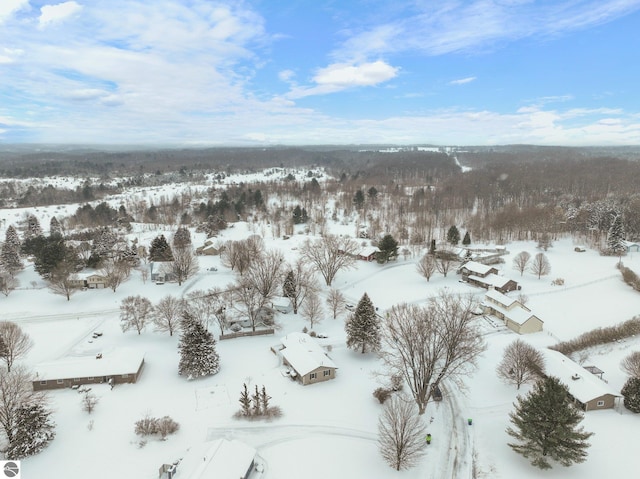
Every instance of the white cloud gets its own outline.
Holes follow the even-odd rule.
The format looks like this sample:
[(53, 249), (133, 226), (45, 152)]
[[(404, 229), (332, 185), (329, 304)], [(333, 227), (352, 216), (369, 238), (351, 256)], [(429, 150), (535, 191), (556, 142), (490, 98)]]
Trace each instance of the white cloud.
[(282, 81), (286, 82), (290, 82), (296, 75), (294, 71), (289, 69), (281, 71), (278, 74), (278, 78)]
[(469, 83), (475, 81), (477, 78), (474, 76), (470, 77), (468, 77), (460, 79), (450, 81), (449, 84), (454, 85), (461, 85)]
[(379, 60), (374, 62), (356, 64), (338, 63), (333, 64), (318, 70), (313, 78), (315, 86), (307, 87), (295, 87), (287, 96), (290, 98), (299, 98), (314, 95), (331, 93), (341, 91), (352, 87), (373, 86), (386, 82), (397, 76), (399, 68), (390, 65), (383, 61)]
[(0, 24), (2, 24), (5, 20), (10, 18), (15, 13), (24, 8), (27, 8), (29, 4), (29, 0), (2, 0), (0, 3)]
[(54, 5), (46, 5), (40, 8), (41, 13), (39, 20), (40, 27), (44, 27), (50, 24), (58, 23), (75, 14), (81, 10), (83, 7), (74, 1), (69, 1)]

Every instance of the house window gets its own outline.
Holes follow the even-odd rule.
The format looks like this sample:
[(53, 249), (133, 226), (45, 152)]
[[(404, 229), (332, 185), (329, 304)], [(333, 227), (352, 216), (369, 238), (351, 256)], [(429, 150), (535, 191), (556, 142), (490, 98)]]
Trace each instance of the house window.
[(123, 373), (122, 378), (127, 378), (130, 376), (128, 374), (124, 374)]
[(310, 373), (309, 377), (312, 381), (312, 379), (316, 379), (317, 377), (317, 373)]
[(47, 382), (45, 379), (44, 381), (40, 381), (40, 385), (46, 385), (47, 383)]
[(91, 380), (90, 381), (95, 379), (93, 378), (95, 377), (88, 377), (87, 380)]
[(329, 376), (331, 375), (331, 371), (329, 370), (324, 370), (323, 372), (323, 376)]
[(597, 407), (603, 407), (605, 404), (605, 402), (601, 400), (599, 401), (597, 401)]
[(56, 382), (58, 383), (56, 384), (64, 384), (64, 380), (60, 379), (59, 378)]
[(80, 382), (81, 379), (79, 378), (74, 378), (74, 382)]

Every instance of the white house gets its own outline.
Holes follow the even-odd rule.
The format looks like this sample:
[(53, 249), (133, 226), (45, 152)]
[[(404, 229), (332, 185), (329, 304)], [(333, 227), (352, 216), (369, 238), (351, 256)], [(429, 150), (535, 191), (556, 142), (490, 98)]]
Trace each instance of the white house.
[(337, 366), (326, 354), (322, 347), (311, 337), (307, 334), (294, 332), (282, 338), (280, 348), (278, 352), (282, 357), (284, 364), (288, 365), (296, 372), (295, 377), (301, 381), (303, 385), (311, 384), (336, 378), (335, 377)]
[(503, 321), (506, 326), (513, 331), (522, 334), (532, 333), (542, 331), (543, 327), (543, 321), (539, 318), (528, 308), (515, 299), (507, 296), (494, 289), (490, 289), (485, 295), (482, 305), (485, 314), (492, 315)]
[(191, 447), (182, 461), (177, 465), (174, 477), (178, 479), (248, 479), (255, 466), (256, 449), (238, 440), (221, 438), (216, 440), (207, 442)]

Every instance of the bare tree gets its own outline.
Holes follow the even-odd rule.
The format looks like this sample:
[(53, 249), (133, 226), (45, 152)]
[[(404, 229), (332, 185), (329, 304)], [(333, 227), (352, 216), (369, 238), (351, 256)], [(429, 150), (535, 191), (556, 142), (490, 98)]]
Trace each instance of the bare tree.
[(284, 296), (290, 299), (294, 314), (297, 314), (298, 310), (303, 304), (308, 294), (317, 292), (317, 290), (314, 272), (311, 267), (307, 266), (302, 259), (298, 259), (287, 275), (283, 283), (283, 288)]
[(437, 296), (429, 299), (428, 304), (422, 307), (416, 305), (402, 304), (394, 306), (384, 318), (382, 340), (383, 346), (381, 356), (390, 373), (402, 376), (409, 387), (421, 414), (423, 414), (434, 389), (445, 379), (455, 380), (471, 371), (475, 366), (477, 357), (484, 351), (485, 346), (481, 336), (474, 322), (475, 318), (472, 312), (475, 308), (475, 302), (469, 297), (442, 292)]
[(247, 274), (247, 280), (249, 284), (261, 294), (265, 298), (270, 299), (276, 295), (280, 282), (284, 265), (284, 258), (282, 253), (276, 250), (272, 250), (265, 253), (253, 260)]
[(544, 253), (537, 253), (534, 258), (530, 266), (530, 271), (537, 276), (539, 280), (541, 276), (548, 275), (551, 271), (551, 267), (550, 263), (548, 259)]
[(304, 245), (301, 257), (313, 265), (316, 270), (323, 276), (327, 286), (330, 286), (335, 276), (340, 270), (352, 268), (355, 263), (355, 256), (359, 250), (358, 244), (353, 240), (349, 238), (332, 235), (326, 235), (321, 239), (313, 241), (307, 240)]
[(397, 395), (385, 402), (383, 411), (378, 422), (378, 443), (382, 456), (389, 465), (397, 470), (408, 469), (416, 465), (425, 452), (426, 444), (425, 440), (426, 428), (416, 410), (415, 404), (408, 398)]
[(171, 337), (178, 328), (179, 328), (183, 310), (185, 309), (184, 302), (176, 297), (170, 295), (166, 295), (156, 305), (153, 310), (153, 321), (156, 327), (156, 330), (164, 332), (168, 331)]
[(435, 262), (436, 264), (436, 268), (445, 278), (453, 266), (455, 262), (451, 256), (447, 254), (445, 254), (436, 258)]
[(314, 326), (322, 320), (323, 310), (321, 302), (318, 296), (315, 292), (311, 292), (306, 298), (305, 302), (302, 306), (301, 311), (302, 316), (310, 322), (310, 330), (313, 330)]
[(153, 313), (153, 306), (148, 299), (138, 295), (136, 296), (130, 296), (123, 299), (120, 308), (120, 318), (122, 331), (125, 332), (133, 328), (140, 334), (145, 327)]
[(33, 377), (28, 371), (20, 366), (6, 373), (0, 374), (0, 425), (9, 443), (13, 441), (14, 433), (16, 429), (17, 413), (19, 408), (25, 404), (34, 403), (40, 403), (44, 400), (44, 396), (40, 393), (33, 392), (32, 383)]
[(90, 391), (85, 391), (82, 398), (82, 404), (83, 410), (90, 414), (92, 413), (96, 406), (99, 401), (98, 397)]
[(187, 279), (194, 275), (198, 271), (199, 267), (198, 260), (193, 249), (189, 246), (184, 248), (175, 248), (173, 255), (173, 260), (171, 263), (171, 270), (179, 285), (180, 285)]
[(221, 253), (221, 258), (222, 264), (236, 271), (242, 276), (247, 271), (254, 259), (262, 255), (264, 248), (264, 242), (259, 236), (254, 235), (244, 240), (236, 241), (230, 241), (226, 243)]
[(263, 318), (264, 311), (270, 301), (266, 298), (245, 279), (247, 278), (243, 278), (233, 287), (234, 308), (241, 317), (246, 317), (249, 321), (253, 331)]
[(329, 292), (326, 300), (329, 306), (332, 313), (333, 319), (335, 320), (346, 304), (346, 300), (343, 294), (339, 290), (331, 288)]
[(420, 260), (417, 265), (417, 269), (419, 273), (423, 276), (429, 281), (433, 275), (436, 269), (436, 260), (433, 254), (425, 254)]
[(630, 354), (623, 359), (621, 363), (621, 369), (632, 377), (640, 378), (640, 351), (635, 351)]
[(498, 377), (508, 384), (515, 384), (518, 390), (522, 384), (529, 382), (534, 382), (541, 378), (544, 371), (544, 359), (542, 355), (536, 348), (521, 340), (517, 339), (510, 344), (505, 348), (502, 361), (498, 365), (496, 371)]
[(148, 279), (149, 275), (149, 269), (147, 265), (145, 264), (141, 264), (137, 269), (139, 270), (140, 274), (143, 284), (145, 284)]
[(50, 272), (49, 279), (49, 286), (52, 292), (66, 297), (67, 301), (69, 301), (71, 296), (79, 289), (77, 281), (74, 280), (74, 274), (75, 269), (74, 265), (67, 261), (62, 261)]
[(9, 273), (0, 271), (0, 291), (3, 295), (8, 296), (11, 292), (15, 290), (19, 284), (18, 279), (10, 274)]
[(531, 254), (525, 251), (522, 251), (515, 256), (513, 260), (513, 267), (523, 275), (524, 272), (528, 267), (531, 260)]
[(106, 279), (106, 285), (114, 291), (130, 276), (131, 267), (127, 261), (123, 260), (109, 260), (104, 262), (100, 272)]
[(15, 360), (28, 352), (33, 345), (33, 343), (29, 336), (15, 323), (8, 321), (0, 321), (0, 336), (4, 344), (3, 353), (1, 358), (4, 360), (7, 366), (7, 372), (10, 372)]

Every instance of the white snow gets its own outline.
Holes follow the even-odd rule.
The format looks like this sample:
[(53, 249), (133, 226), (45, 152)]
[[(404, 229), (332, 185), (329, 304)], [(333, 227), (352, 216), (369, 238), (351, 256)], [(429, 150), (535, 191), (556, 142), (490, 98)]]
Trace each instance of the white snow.
[[(108, 289), (77, 292), (69, 301), (51, 293), (29, 264), (19, 275), (21, 288), (0, 299), (0, 318), (15, 321), (32, 337), (35, 346), (21, 362), (35, 370), (39, 363), (123, 348), (144, 353), (145, 365), (137, 384), (92, 386), (99, 400), (92, 415), (82, 410), (81, 395), (68, 388), (47, 393), (57, 426), (55, 439), (44, 451), (23, 461), (24, 478), (156, 479), (160, 466), (178, 460), (218, 439), (239, 440), (256, 450), (265, 471), (254, 476), (277, 479), (364, 478), (489, 478), (550, 479), (629, 478), (640, 468), (640, 457), (632, 451), (640, 425), (640, 417), (620, 408), (585, 413), (584, 429), (594, 432), (587, 462), (567, 468), (557, 466), (543, 474), (508, 447), (508, 415), (518, 394), (525, 394), (531, 386), (523, 386), (520, 391), (499, 381), (494, 372), (505, 347), (518, 337), (541, 349), (599, 326), (610, 326), (629, 319), (640, 311), (640, 294), (623, 283), (614, 258), (603, 257), (593, 250), (575, 254), (573, 241), (563, 238), (547, 252), (553, 274), (539, 279), (527, 271), (522, 278), (511, 266), (512, 257), (523, 249), (535, 254), (535, 243), (511, 243), (500, 272), (518, 281), (529, 300), (526, 305), (545, 320), (543, 332), (522, 336), (480, 320), (488, 349), (480, 358), (478, 371), (464, 379), (464, 389), (449, 383), (443, 386), (444, 401), (429, 404), (423, 418), (433, 439), (418, 467), (397, 473), (386, 465), (377, 451), (377, 423), (381, 408), (371, 392), (386, 383), (377, 357), (345, 348), (344, 314), (334, 321), (328, 311), (320, 326), (328, 338), (316, 340), (323, 347), (331, 346), (330, 358), (340, 367), (335, 379), (304, 387), (282, 375), (279, 359), (271, 350), (273, 335), (218, 341), (222, 369), (215, 376), (189, 381), (177, 375), (177, 337), (147, 329), (140, 334), (120, 331), (118, 306), (125, 296), (140, 294), (155, 303), (166, 294), (180, 296), (192, 290), (227, 286), (235, 275), (222, 266), (218, 257), (200, 257), (200, 272), (180, 287), (172, 283), (161, 285), (143, 281), (136, 271), (115, 293)], [(359, 261), (355, 270), (339, 272), (333, 285), (354, 305), (366, 291), (381, 313), (398, 302), (422, 303), (443, 289), (473, 295), (481, 302), (486, 290), (458, 282), (459, 275), (435, 275), (428, 283), (416, 270), (416, 257), (384, 265)], [(618, 392), (627, 378), (619, 367), (620, 359), (640, 348), (639, 337), (587, 351), (586, 362), (602, 369), (609, 388)], [(247, 422), (233, 418), (243, 382), (251, 389), (263, 385), (283, 412), (282, 417), (266, 421)], [(180, 424), (180, 430), (163, 441), (151, 437), (144, 446), (134, 432), (134, 422), (147, 414), (155, 417), (170, 416)], [(288, 242), (265, 235), (267, 248), (281, 248), (291, 262), (308, 235), (295, 233)], [(278, 314), (279, 336), (301, 331), (306, 323), (299, 314)], [(224, 232), (221, 239), (240, 238), (256, 232), (250, 225), (238, 224)], [(143, 244), (164, 231), (141, 228), (132, 233)], [(17, 221), (22, 211), (5, 209), (3, 228)], [(623, 257), (625, 264), (640, 273), (640, 253)], [(328, 226), (337, 233), (353, 233), (354, 226), (334, 223)], [(39, 208), (43, 225), (60, 210)], [(191, 477), (179, 465), (176, 479)], [(551, 286), (554, 278), (564, 278), (564, 286)], [(94, 340), (90, 334), (98, 328), (105, 334)], [(195, 246), (205, 239), (195, 236)], [(215, 273), (206, 270), (215, 265)]]

